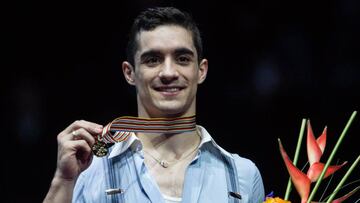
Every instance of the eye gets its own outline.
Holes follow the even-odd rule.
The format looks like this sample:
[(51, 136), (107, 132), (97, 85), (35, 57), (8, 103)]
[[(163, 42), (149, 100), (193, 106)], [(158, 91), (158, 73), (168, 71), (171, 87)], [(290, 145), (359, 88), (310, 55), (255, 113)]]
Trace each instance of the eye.
[(157, 56), (148, 56), (150, 57), (146, 57), (143, 62), (145, 64), (150, 67), (153, 67), (161, 63), (161, 58)]
[(191, 61), (192, 60), (190, 56), (185, 55), (181, 55), (177, 57), (177, 62), (182, 65), (188, 65)]

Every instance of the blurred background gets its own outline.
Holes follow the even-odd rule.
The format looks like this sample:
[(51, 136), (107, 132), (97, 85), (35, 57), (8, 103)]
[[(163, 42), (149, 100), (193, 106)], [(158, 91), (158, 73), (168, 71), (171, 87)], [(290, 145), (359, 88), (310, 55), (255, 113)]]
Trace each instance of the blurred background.
[[(2, 202), (41, 202), (49, 187), (56, 165), (57, 144), (56, 135), (75, 120), (84, 119), (105, 125), (116, 117), (126, 115), (136, 115), (135, 91), (122, 78), (121, 63), (124, 59), (128, 32), (133, 19), (144, 8), (155, 6), (174, 6), (191, 13), (198, 24), (204, 41), (205, 56), (209, 61), (209, 71), (207, 81), (199, 87), (197, 123), (205, 126), (219, 144), (227, 150), (253, 160), (261, 171), (267, 193), (274, 191), (275, 195), (284, 196), (288, 175), (278, 150), (277, 137), (281, 139), (290, 157), (293, 157), (302, 118), (310, 119), (315, 135), (319, 136), (324, 127), (328, 125), (328, 142), (322, 161), (325, 162), (353, 111), (359, 110), (360, 98), (360, 60), (359, 53), (360, 1), (354, 0), (322, 1), (293, 1), (277, 0), (273, 1), (257, 0), (236, 2), (226, 1), (196, 1), (134, 0), (115, 3), (74, 3), (29, 1), (21, 3), (4, 3), (2, 7), (2, 29), (3, 67), (1, 71), (1, 120), (2, 129), (1, 184)], [(349, 130), (333, 162), (354, 161), (359, 153), (360, 119), (358, 115)], [(303, 167), (307, 160), (304, 141), (298, 165)], [(359, 165), (349, 178), (348, 183), (360, 178)], [(339, 194), (344, 194), (357, 186), (358, 182), (342, 189)], [(336, 173), (332, 185), (336, 185), (335, 178), (343, 176), (348, 166)], [(294, 190), (292, 195), (295, 202), (299, 201)], [(353, 202), (360, 197), (359, 193), (349, 202)]]

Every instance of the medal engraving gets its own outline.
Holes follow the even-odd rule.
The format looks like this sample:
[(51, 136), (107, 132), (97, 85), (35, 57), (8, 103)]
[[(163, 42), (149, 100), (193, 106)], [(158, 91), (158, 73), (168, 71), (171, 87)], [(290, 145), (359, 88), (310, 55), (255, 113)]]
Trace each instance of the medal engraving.
[(93, 153), (97, 156), (100, 157), (106, 156), (108, 152), (108, 148), (107, 144), (100, 139), (98, 138), (92, 148)]

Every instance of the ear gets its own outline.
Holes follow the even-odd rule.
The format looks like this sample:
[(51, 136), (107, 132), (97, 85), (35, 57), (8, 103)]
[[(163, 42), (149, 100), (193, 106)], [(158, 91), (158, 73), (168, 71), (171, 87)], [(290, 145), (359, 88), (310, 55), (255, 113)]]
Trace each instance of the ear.
[(125, 61), (122, 64), (122, 70), (125, 78), (127, 82), (131, 85), (135, 85), (135, 72), (134, 68), (129, 62)]
[(198, 84), (200, 84), (204, 82), (206, 78), (208, 70), (208, 63), (207, 59), (202, 59), (201, 64), (200, 62), (199, 69)]

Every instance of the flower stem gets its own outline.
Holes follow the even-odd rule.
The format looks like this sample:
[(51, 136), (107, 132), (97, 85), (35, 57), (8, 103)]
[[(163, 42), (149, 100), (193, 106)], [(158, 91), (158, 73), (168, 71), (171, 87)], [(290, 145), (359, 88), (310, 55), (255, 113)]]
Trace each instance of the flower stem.
[(326, 163), (316, 183), (316, 184), (311, 192), (311, 193), (307, 201), (307, 203), (310, 203), (312, 199), (313, 199), (318, 188), (328, 168), (342, 141), (347, 131), (355, 117), (357, 113), (357, 111), (354, 111), (351, 116), (345, 127), (336, 144), (331, 153), (329, 158)]
[(348, 170), (345, 175), (341, 180), (337, 186), (334, 191), (329, 198), (326, 203), (330, 203), (334, 198), (335, 196), (341, 188), (342, 186), (345, 182), (348, 177), (356, 166), (360, 160), (360, 154), (355, 161)]
[[(300, 151), (302, 139), (303, 139), (303, 136), (306, 123), (306, 119), (302, 119), (301, 127), (300, 130), (297, 145), (294, 157), (293, 164), (296, 166), (298, 159)], [(287, 186), (284, 200), (288, 200), (290, 192), (291, 192), (292, 183), (291, 178), (289, 178)]]

